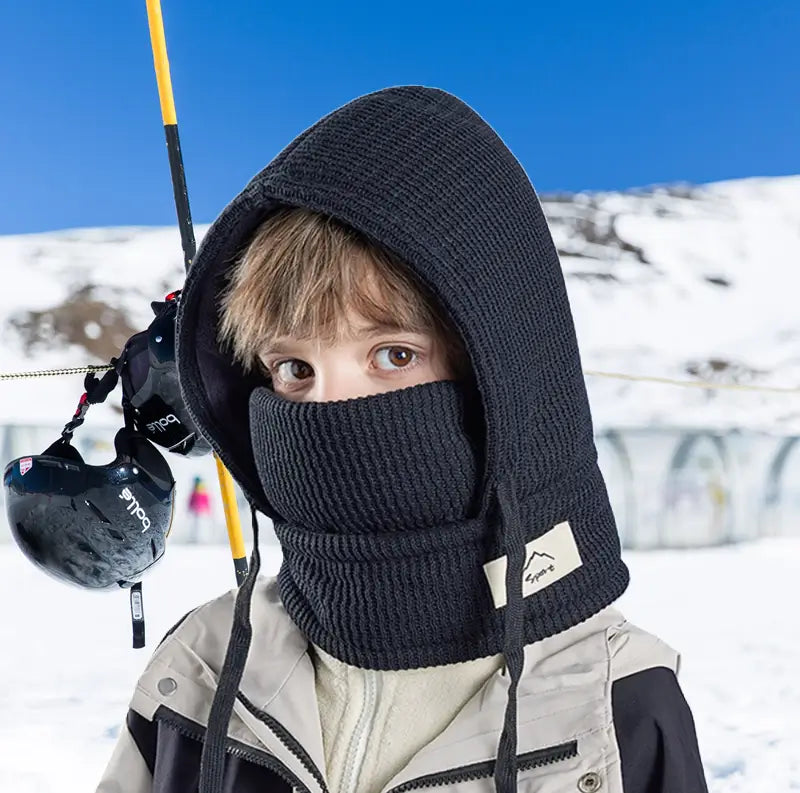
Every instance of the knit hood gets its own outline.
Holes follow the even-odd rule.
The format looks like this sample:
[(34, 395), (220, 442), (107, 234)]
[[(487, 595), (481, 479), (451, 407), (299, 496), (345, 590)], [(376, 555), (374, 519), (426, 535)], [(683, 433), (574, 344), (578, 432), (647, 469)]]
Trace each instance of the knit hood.
[[(421, 86), (398, 86), (364, 95), (330, 113), (296, 138), (234, 198), (205, 235), (182, 292), (178, 318), (178, 364), (182, 390), (190, 414), (257, 509), (278, 521), (283, 518), (262, 489), (252, 447), (249, 407), (253, 390), (265, 384), (260, 377), (248, 376), (217, 343), (219, 294), (230, 268), (265, 217), (280, 205), (300, 206), (336, 217), (400, 256), (440, 302), (466, 343), (480, 398), (485, 437), (480, 475), (480, 515), (497, 515), (496, 541), (484, 560), (508, 562), (496, 572), (506, 589), (494, 598), (510, 677), (509, 703), (514, 704), (524, 645), (582, 622), (620, 596), (628, 582), (606, 489), (598, 468), (591, 418), (574, 328), (561, 267), (539, 200), (523, 168), (492, 128), (465, 103), (445, 91)], [(530, 562), (555, 555), (566, 531), (572, 566), (550, 585), (522, 586)], [(498, 774), (498, 788), (513, 789), (515, 722), (510, 716), (497, 762), (512, 768), (505, 780)], [(547, 548), (530, 548), (539, 538), (549, 538)]]

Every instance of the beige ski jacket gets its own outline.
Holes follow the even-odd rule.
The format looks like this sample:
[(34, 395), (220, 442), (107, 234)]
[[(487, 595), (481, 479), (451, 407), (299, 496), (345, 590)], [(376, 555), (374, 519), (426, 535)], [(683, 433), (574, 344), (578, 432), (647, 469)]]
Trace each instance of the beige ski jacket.
[[(614, 607), (608, 607), (586, 621), (559, 634), (526, 646), (518, 703), (519, 793), (707, 793), (693, 722), (676, 680), (679, 655), (662, 641), (629, 623)], [(308, 642), (283, 611), (275, 578), (260, 578), (252, 600), (253, 640), (228, 732), (225, 790), (234, 793), (351, 793), (328, 789), (314, 667)], [(230, 630), (235, 594), (234, 590), (192, 611), (172, 630), (155, 651), (138, 682), (119, 739), (96, 793), (193, 793), (197, 790), (202, 742)], [(502, 667), (492, 674), (443, 730), (417, 752), (381, 790), (360, 790), (356, 793), (389, 793), (433, 789), (442, 793), (491, 793), (493, 766), (506, 704), (508, 678)]]

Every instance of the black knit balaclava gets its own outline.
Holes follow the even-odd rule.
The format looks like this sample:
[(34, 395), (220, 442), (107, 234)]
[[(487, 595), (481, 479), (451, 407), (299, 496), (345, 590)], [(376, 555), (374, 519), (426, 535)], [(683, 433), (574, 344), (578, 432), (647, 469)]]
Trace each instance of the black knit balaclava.
[[(495, 767), (497, 793), (516, 791), (516, 692), (523, 665), (523, 646), (577, 625), (618, 598), (628, 582), (605, 486), (597, 464), (591, 421), (574, 328), (558, 258), (537, 197), (522, 167), (489, 125), (461, 100), (441, 90), (420, 86), (398, 86), (362, 96), (329, 114), (296, 138), (228, 206), (206, 234), (182, 293), (178, 319), (178, 365), (184, 397), (193, 419), (241, 485), (253, 506), (272, 518), (285, 555), (278, 582), (284, 607), (308, 639), (341, 660), (367, 668), (402, 669), (465, 661), (503, 652), (509, 677), (508, 705)], [(231, 267), (265, 217), (282, 205), (304, 206), (346, 223), (403, 259), (460, 332), (472, 362), (474, 383), (442, 381), (334, 403), (292, 403), (271, 392), (260, 377), (246, 375), (218, 341), (219, 298)], [(201, 793), (221, 793), (225, 733), (250, 644), (249, 599), (259, 562), (255, 551), (250, 577), (239, 592), (228, 650), (211, 713), (201, 768)]]
[(360, 398), (320, 403), (290, 402), (266, 388), (256, 389), (251, 399), (250, 414), (254, 452), (264, 492), (282, 516), (273, 523), (284, 556), (279, 578), (281, 598), (290, 616), (309, 639), (347, 663), (363, 667), (389, 669), (437, 665), (484, 651), (474, 646), (475, 640), (485, 634), (482, 567), (491, 531), (485, 521), (468, 520), (478, 493), (478, 455), (468, 431), (467, 390), (462, 384), (445, 380)]

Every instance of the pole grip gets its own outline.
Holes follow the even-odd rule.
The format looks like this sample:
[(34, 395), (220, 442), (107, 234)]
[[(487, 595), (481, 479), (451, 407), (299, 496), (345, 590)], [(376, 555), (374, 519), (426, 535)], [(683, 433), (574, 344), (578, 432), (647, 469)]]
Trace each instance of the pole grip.
[(190, 209), (183, 162), (177, 125), (164, 125), (173, 191), (184, 259), (185, 268), (188, 273), (196, 251), (196, 246)]

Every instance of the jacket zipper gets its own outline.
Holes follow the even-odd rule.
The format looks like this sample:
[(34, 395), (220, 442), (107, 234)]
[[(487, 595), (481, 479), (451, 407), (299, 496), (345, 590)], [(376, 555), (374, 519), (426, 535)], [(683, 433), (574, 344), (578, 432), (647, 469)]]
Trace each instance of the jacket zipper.
[(367, 746), (377, 710), (377, 704), (381, 687), (380, 672), (375, 670), (363, 670), (364, 690), (364, 699), (360, 714), (348, 749), (345, 766), (345, 773), (342, 780), (341, 787), (342, 793), (357, 793), (359, 779), (365, 760)]
[[(228, 738), (225, 744), (225, 753), (235, 756), (266, 768), (273, 772), (292, 788), (303, 793), (311, 793), (310, 789), (291, 771), (272, 755), (267, 753), (261, 753), (256, 750), (237, 745)], [(155, 718), (168, 724), (185, 737), (195, 740), (201, 743), (205, 742), (206, 731), (192, 722), (179, 716), (170, 710), (169, 715), (163, 713), (157, 713)]]
[[(386, 793), (403, 793), (425, 787), (431, 787), (458, 782), (472, 781), (491, 776), (494, 772), (496, 760), (490, 760), (412, 779), (386, 791)], [(315, 778), (324, 793), (329, 793), (323, 777), (302, 746), (279, 722), (254, 706), (241, 693), (237, 696), (255, 716), (269, 727), (280, 741), (296, 756)], [(311, 793), (310, 789), (291, 771), (272, 755), (237, 746), (228, 740), (225, 747), (226, 752), (268, 768), (301, 793)], [(578, 757), (577, 740), (517, 755), (517, 771), (524, 771)], [(201, 742), (205, 740), (205, 731), (169, 710), (170, 716), (161, 715), (157, 717), (171, 724), (183, 734)]]
[[(491, 760), (420, 777), (410, 780), (390, 789), (387, 793), (400, 793), (425, 787), (434, 787), (440, 785), (461, 782), (472, 781), (494, 775), (496, 760)], [(517, 756), (517, 765), (518, 771), (524, 771), (548, 765), (578, 756), (577, 741), (572, 741), (566, 743), (522, 754)]]
[[(249, 699), (239, 692), (236, 697), (246, 707), (249, 712), (265, 725), (292, 754), (299, 759), (303, 766), (314, 778), (324, 793), (328, 793), (326, 782), (322, 774), (305, 749), (289, 731), (276, 719), (254, 705)], [(307, 787), (303, 786), (303, 790), (308, 791)]]

